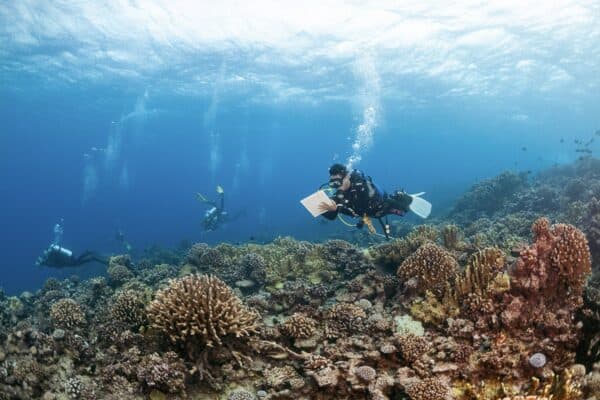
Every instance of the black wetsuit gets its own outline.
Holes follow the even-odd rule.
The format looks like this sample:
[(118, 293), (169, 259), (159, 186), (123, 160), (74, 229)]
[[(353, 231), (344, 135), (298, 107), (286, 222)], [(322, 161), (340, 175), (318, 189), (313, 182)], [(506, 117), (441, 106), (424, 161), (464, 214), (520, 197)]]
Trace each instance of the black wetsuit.
[(205, 216), (202, 222), (203, 227), (205, 231), (212, 231), (217, 229), (219, 225), (227, 221), (228, 214), (224, 209), (224, 194), (220, 193), (220, 205), (218, 205), (214, 202), (210, 201), (207, 201), (207, 204), (213, 205), (213, 209), (209, 210)]
[(343, 191), (338, 189), (332, 198), (337, 205), (336, 211), (328, 211), (322, 214), (325, 218), (332, 220), (336, 218), (340, 213), (354, 217), (362, 217), (367, 216), (373, 218), (380, 218), (389, 214), (402, 215), (408, 211), (412, 198), (404, 192), (398, 191), (391, 195), (381, 190), (373, 183), (371, 178), (364, 175), (361, 171), (353, 170), (350, 174), (350, 189)]
[(75, 267), (91, 262), (98, 262), (106, 265), (108, 264), (107, 260), (100, 257), (90, 251), (86, 251), (79, 256), (69, 255), (57, 249), (51, 248), (45, 256), (41, 263), (43, 265), (56, 268)]

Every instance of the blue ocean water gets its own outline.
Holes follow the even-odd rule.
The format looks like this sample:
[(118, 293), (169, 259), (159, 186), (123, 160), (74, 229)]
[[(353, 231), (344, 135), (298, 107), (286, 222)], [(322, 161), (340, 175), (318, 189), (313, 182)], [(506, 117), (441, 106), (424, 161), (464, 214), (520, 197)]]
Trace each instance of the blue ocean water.
[[(576, 160), (577, 141), (588, 140), (600, 126), (600, 6), (594, 1), (561, 1), (542, 9), (517, 3), (460, 4), (447, 7), (435, 1), (408, 6), (390, 2), (344, 2), (288, 4), (275, 2), (206, 4), (191, 2), (51, 2), (19, 1), (0, 4), (0, 247), (1, 261), (0, 284), (9, 294), (38, 289), (47, 277), (88, 276), (104, 272), (101, 265), (59, 270), (35, 266), (35, 260), (53, 240), (53, 226), (63, 219), (63, 245), (78, 253), (88, 249), (105, 255), (123, 253), (123, 245), (114, 237), (121, 230), (137, 255), (151, 245), (175, 247), (183, 240), (212, 243), (271, 239), (279, 235), (322, 241), (348, 228), (313, 219), (298, 202), (327, 180), (327, 169), (333, 162), (352, 163), (388, 190), (424, 191), (434, 206), (433, 216), (443, 213), (469, 185), (505, 170), (534, 171)], [(202, 232), (200, 221), (207, 207), (196, 200), (196, 192), (216, 199), (216, 185), (224, 187), (227, 210), (241, 216), (214, 232)]]

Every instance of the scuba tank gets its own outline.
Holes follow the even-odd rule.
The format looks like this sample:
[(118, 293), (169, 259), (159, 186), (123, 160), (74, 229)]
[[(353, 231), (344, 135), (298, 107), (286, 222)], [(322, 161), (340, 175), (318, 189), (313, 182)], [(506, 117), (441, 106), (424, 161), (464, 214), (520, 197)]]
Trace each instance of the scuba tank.
[(72, 251), (60, 246), (56, 244), (50, 246), (49, 251), (59, 252), (62, 255), (70, 258), (72, 255), (73, 254)]

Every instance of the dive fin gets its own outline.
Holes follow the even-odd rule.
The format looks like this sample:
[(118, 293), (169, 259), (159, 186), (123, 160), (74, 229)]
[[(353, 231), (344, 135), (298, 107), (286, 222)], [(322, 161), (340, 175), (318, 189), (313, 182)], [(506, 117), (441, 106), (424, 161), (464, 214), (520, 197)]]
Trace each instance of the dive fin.
[(208, 202), (208, 201), (201, 193), (197, 193), (197, 197), (199, 201), (204, 202)]
[(431, 203), (420, 197), (422, 195), (426, 192), (419, 192), (421, 193), (411, 194), (412, 201), (409, 207), (412, 212), (425, 219), (430, 215), (432, 206)]

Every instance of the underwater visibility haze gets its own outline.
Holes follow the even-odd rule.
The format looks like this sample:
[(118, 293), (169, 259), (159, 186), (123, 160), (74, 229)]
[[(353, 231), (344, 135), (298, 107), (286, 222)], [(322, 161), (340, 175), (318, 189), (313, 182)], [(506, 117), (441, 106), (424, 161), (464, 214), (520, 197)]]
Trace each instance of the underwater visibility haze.
[[(252, 398), (338, 398), (498, 398), (529, 394), (546, 396), (564, 389), (575, 375), (578, 392), (557, 400), (596, 395), (592, 380), (594, 349), (583, 355), (583, 332), (600, 331), (593, 306), (575, 333), (559, 323), (545, 330), (511, 335), (528, 321), (509, 314), (541, 293), (563, 293), (571, 305), (549, 295), (544, 303), (528, 303), (532, 309), (562, 309), (556, 318), (575, 318), (600, 244), (600, 160), (600, 3), (594, 1), (519, 2), (277, 1), (238, 2), (168, 1), (18, 1), (0, 3), (0, 239), (2, 299), (7, 305), (1, 319), (0, 398)], [(375, 220), (376, 235), (352, 226), (358, 220), (313, 218), (299, 202), (329, 180), (329, 167), (336, 162), (361, 170), (385, 191), (423, 192), (433, 211), (427, 220), (410, 213), (389, 218), (392, 239), (387, 241)], [(240, 320), (240, 332), (221, 320), (221, 333), (194, 342), (173, 328), (178, 294), (195, 286), (223, 294)], [(456, 284), (468, 265), (488, 265), (486, 285), (512, 279), (503, 300), (493, 296), (467, 310), (444, 311), (457, 326), (430, 310), (452, 297), (462, 303), (468, 287)], [(561, 250), (573, 248), (582, 264), (557, 267), (568, 290), (553, 281), (532, 295), (524, 281), (527, 249), (552, 261), (545, 239)], [(53, 243), (91, 262), (55, 268), (35, 263)], [(219, 349), (228, 335), (261, 338), (214, 361), (202, 346)], [(411, 342), (398, 326), (410, 319), (410, 333), (421, 337), (444, 325), (446, 339), (427, 337), (439, 350), (419, 364), (429, 349), (422, 339)], [(475, 397), (467, 376), (489, 382), (504, 378), (517, 389), (503, 393), (497, 387)], [(124, 318), (109, 334), (99, 309), (112, 310), (112, 320), (128, 305), (149, 315)], [(240, 373), (239, 365), (248, 364), (249, 349), (276, 356)], [(113, 339), (123, 349), (135, 347), (125, 361), (101, 346)], [(434, 271), (418, 280), (420, 258), (433, 259)], [(347, 344), (354, 331), (375, 338), (366, 345)], [(320, 342), (333, 339), (354, 357), (344, 357)], [(49, 367), (68, 360), (66, 384)], [(501, 351), (489, 355), (507, 340), (519, 357), (515, 361)], [(541, 344), (543, 334), (562, 338), (553, 350)], [(479, 363), (458, 379), (471, 354), (477, 354)], [(577, 362), (584, 370), (564, 378), (563, 370)], [(497, 319), (477, 314), (475, 308), (495, 309)], [(19, 353), (18, 347), (36, 347), (37, 354)], [(160, 363), (167, 376), (150, 376)], [(380, 322), (366, 320), (373, 313), (382, 315)], [(532, 376), (543, 383), (532, 389)], [(499, 253), (476, 253), (492, 247)], [(337, 370), (335, 379), (322, 369)], [(99, 331), (81, 333), (94, 324)]]

